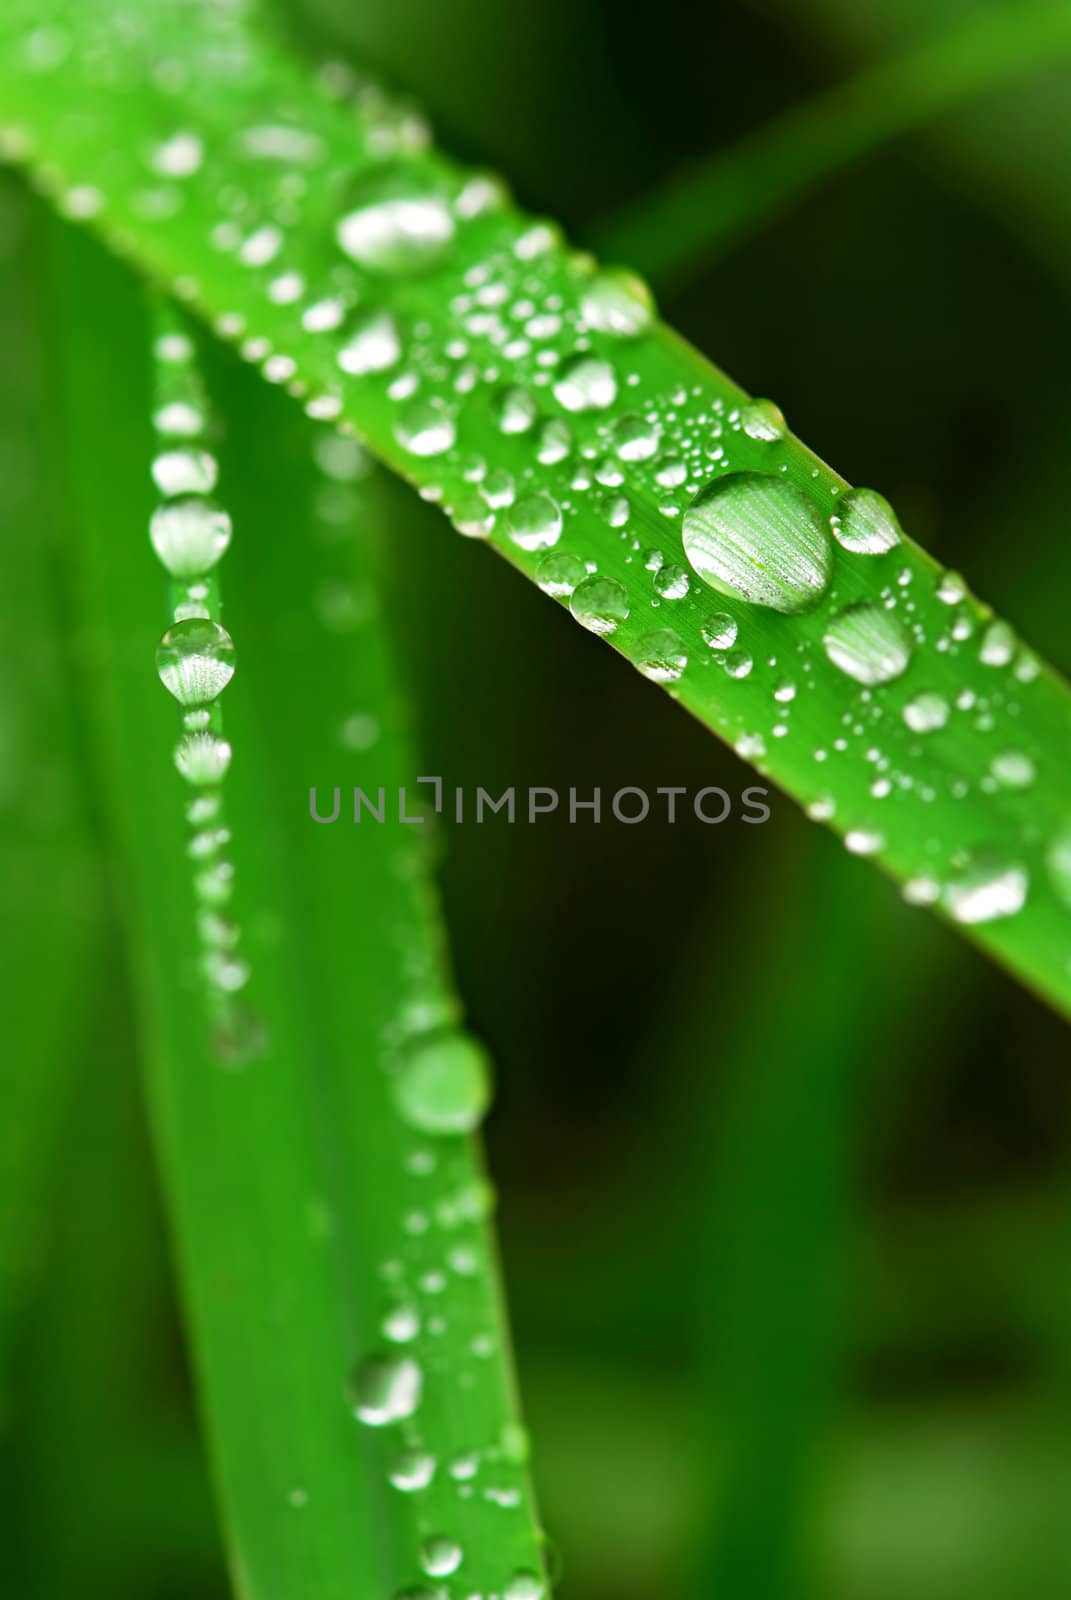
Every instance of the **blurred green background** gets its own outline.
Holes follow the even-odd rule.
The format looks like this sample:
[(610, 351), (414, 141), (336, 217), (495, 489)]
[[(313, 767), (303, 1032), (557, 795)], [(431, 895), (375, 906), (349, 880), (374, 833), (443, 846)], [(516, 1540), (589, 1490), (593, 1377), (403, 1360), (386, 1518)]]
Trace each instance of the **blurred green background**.
[[(499, 1065), (499, 1092), (487, 1132), (536, 1477), (566, 1599), (1064, 1600), (1071, 1591), (1071, 1081), (1062, 1024), (775, 796), (768, 826), (443, 826), (441, 879), (461, 995)], [(15, 552), (2, 617), (9, 671), (0, 682), (0, 752), (11, 1096), (0, 1196), (11, 1223), (0, 1269), (13, 1313), (0, 1328), (5, 1595), (124, 1600), (212, 1600), (226, 1593), (140, 1105), (129, 991), (106, 838), (70, 773), (83, 758), (67, 662), (36, 625), (45, 608), (79, 628), (58, 571), (67, 528), (50, 479), (57, 434), (39, 213), (13, 180), (4, 180), (0, 218), (0, 316), (9, 381), (0, 404), (0, 509)], [(668, 318), (752, 391), (776, 397), (794, 429), (849, 477), (889, 494), (909, 530), (1067, 670), (1071, 550), (1065, 489), (1071, 403), (1071, 64), (1053, 59), (842, 168), (660, 303)], [(289, 19), (315, 54), (342, 49), (420, 97), (448, 149), (508, 173), (523, 204), (560, 216), (580, 243), (689, 165), (922, 38), (997, 8), (961, 0), (783, 0), (626, 8), (592, 0), (293, 0)], [(506, 568), (397, 486), (392, 524), (423, 770), (468, 787), (747, 786), (746, 767)], [(55, 540), (57, 581), (36, 592), (38, 536)]]

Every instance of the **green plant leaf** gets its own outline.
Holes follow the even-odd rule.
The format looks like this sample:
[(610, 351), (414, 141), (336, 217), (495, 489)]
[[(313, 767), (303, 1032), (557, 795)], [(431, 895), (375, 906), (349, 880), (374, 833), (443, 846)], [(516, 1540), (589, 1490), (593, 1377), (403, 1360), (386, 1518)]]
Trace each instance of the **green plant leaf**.
[[(93, 220), (108, 239), (181, 296), (314, 414), (354, 424), (382, 457), (554, 594), (571, 593), (571, 610), (842, 835), (851, 850), (871, 855), (1059, 1006), (1069, 1005), (1068, 835), (1071, 783), (1064, 757), (1071, 725), (1068, 691), (979, 600), (898, 532), (885, 505), (868, 494), (848, 502), (845, 483), (787, 431), (774, 407), (751, 408), (744, 393), (648, 314), (642, 288), (567, 251), (554, 228), (523, 218), (489, 179), (466, 173), (425, 147), (421, 123), (339, 65), (313, 76), (283, 56), (242, 14), (164, 2), (126, 12), (93, 0), (72, 20), (65, 9), (14, 6), (3, 23), (4, 148), (27, 160), (67, 214)], [(691, 569), (679, 532), (691, 515)]]
[[(541, 1559), (488, 1230), (492, 1194), (467, 1130), (484, 1110), (470, 1085), (443, 1099), (442, 1064), (482, 1059), (459, 1029), (426, 876), (428, 825), (398, 821), (397, 789), (409, 785), (408, 815), (417, 815), (413, 768), (401, 728), (398, 689), (380, 612), (374, 484), (358, 476), (363, 454), (344, 439), (312, 466), (316, 431), (261, 385), (238, 382), (234, 424), (221, 452), (220, 491), (236, 525), (221, 577), (173, 576), (169, 591), (143, 531), (149, 522), (150, 394), (139, 348), (148, 336), (130, 281), (85, 241), (58, 242), (55, 311), (64, 333), (73, 505), (83, 540), (83, 593), (92, 646), (98, 749), (126, 871), (125, 890), (149, 1065), (150, 1106), (174, 1228), (235, 1584), (251, 1598), (437, 1593), (440, 1580), (522, 1597), (542, 1594)], [(208, 729), (167, 699), (152, 663), (158, 638), (200, 606), (235, 639), (238, 673)], [(212, 437), (166, 406), (204, 408), (182, 334), (166, 329), (156, 425), (199, 452)], [(385, 822), (319, 827), (308, 816), (310, 787), (324, 816), (340, 770), (351, 785), (392, 795)], [(187, 784), (174, 772), (173, 749), (191, 733), (224, 736), (234, 751), (219, 805), (202, 766), (183, 759)], [(175, 569), (185, 565), (157, 523), (153, 533)], [(107, 364), (96, 359), (98, 327), (112, 327)], [(213, 658), (205, 651), (183, 671), (208, 672)], [(218, 375), (223, 389), (235, 381), (231, 362)]]

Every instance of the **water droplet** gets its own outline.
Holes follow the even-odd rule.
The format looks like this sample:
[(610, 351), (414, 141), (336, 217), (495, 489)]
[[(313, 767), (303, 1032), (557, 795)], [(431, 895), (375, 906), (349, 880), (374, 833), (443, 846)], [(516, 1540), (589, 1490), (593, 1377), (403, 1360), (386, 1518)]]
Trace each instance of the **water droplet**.
[(545, 592), (557, 598), (564, 598), (570, 596), (587, 575), (586, 567), (580, 558), (566, 551), (556, 551), (545, 556), (539, 563), (536, 574), (537, 585)]
[(469, 1035), (458, 1032), (444, 1032), (418, 1038), (410, 1047), (393, 1083), (395, 1102), (402, 1117), (409, 1125), (425, 1133), (445, 1135), (469, 1132), (479, 1124), (491, 1100), (491, 1078), (488, 1058), (482, 1046)]
[(235, 669), (235, 654), (233, 642), (225, 629), (208, 619), (193, 619), (177, 623), (163, 635), (156, 652), (156, 667), (162, 683), (183, 706), (201, 706), (215, 699), (231, 680)]
[(390, 1483), (401, 1492), (410, 1493), (426, 1488), (433, 1479), (437, 1465), (435, 1457), (425, 1452), (407, 1451), (398, 1457), (389, 1473)]
[(983, 635), (979, 652), (980, 661), (987, 666), (1001, 667), (1006, 665), (1012, 660), (1016, 646), (1016, 639), (1013, 631), (1008, 624), (998, 620), (990, 624)]
[(897, 619), (871, 602), (865, 601), (848, 607), (836, 614), (827, 625), (823, 638), (826, 653), (835, 666), (858, 682), (870, 686), (887, 683), (902, 674), (909, 664), (911, 649), (907, 635)]
[(232, 755), (231, 746), (226, 740), (210, 732), (194, 732), (184, 735), (175, 748), (174, 759), (178, 771), (190, 783), (199, 786), (215, 784), (221, 782), (229, 768)]
[(445, 1577), (455, 1572), (462, 1563), (463, 1553), (461, 1546), (455, 1541), (443, 1535), (433, 1535), (423, 1541), (420, 1551), (421, 1564), (425, 1573), (433, 1577)]
[(901, 542), (902, 534), (896, 514), (887, 500), (875, 491), (867, 488), (847, 490), (837, 501), (837, 512), (831, 523), (837, 541), (847, 550), (863, 554), (878, 554), (888, 551)]
[(534, 397), (529, 391), (518, 385), (513, 385), (502, 389), (496, 397), (494, 412), (498, 427), (505, 434), (519, 434), (529, 431), (535, 423), (538, 413)]
[(1029, 756), (1019, 751), (1010, 749), (1000, 752), (994, 756), (990, 764), (990, 773), (1002, 787), (1013, 789), (1026, 789), (1032, 785), (1036, 776), (1036, 768)]
[(660, 568), (654, 576), (654, 589), (662, 599), (675, 600), (682, 598), (688, 594), (690, 586), (688, 575), (683, 568), (672, 564)]
[(736, 621), (726, 613), (716, 613), (707, 619), (701, 626), (701, 636), (704, 642), (710, 649), (718, 651), (726, 650), (732, 647), (736, 641), (738, 630)]
[(543, 1580), (533, 1572), (525, 1570), (518, 1570), (510, 1578), (503, 1591), (503, 1600), (544, 1600), (546, 1589)]
[(564, 460), (568, 455), (572, 446), (572, 437), (568, 426), (562, 419), (554, 418), (544, 423), (539, 432), (537, 442), (537, 458), (541, 464), (550, 465)]
[(903, 720), (912, 731), (919, 733), (936, 731), (944, 727), (949, 719), (950, 709), (948, 703), (941, 695), (930, 692), (922, 692), (906, 704), (903, 710)]
[(1021, 866), (1007, 863), (991, 853), (979, 852), (953, 881), (946, 884), (943, 895), (944, 904), (954, 919), (963, 924), (978, 924), (1017, 914), (1026, 902), (1029, 882), (1027, 873)]
[(539, 492), (521, 497), (508, 510), (505, 521), (506, 530), (511, 541), (526, 551), (538, 551), (548, 549), (557, 543), (562, 531), (562, 513), (556, 501), (547, 493)]
[(646, 633), (637, 641), (635, 663), (639, 671), (654, 682), (663, 683), (675, 682), (682, 676), (687, 666), (687, 653), (683, 642), (676, 633), (667, 628)]
[(570, 608), (575, 619), (591, 631), (602, 636), (610, 636), (629, 615), (629, 604), (627, 592), (619, 582), (610, 578), (591, 576), (578, 585), (571, 598)]
[(173, 178), (183, 178), (194, 174), (202, 165), (204, 149), (201, 139), (193, 132), (179, 132), (155, 147), (151, 160), (152, 168), (162, 176)]
[(621, 460), (635, 462), (650, 459), (657, 451), (660, 439), (660, 428), (635, 412), (620, 418), (613, 430), (613, 442), (616, 453)]
[(943, 603), (949, 605), (957, 605), (966, 598), (968, 591), (966, 583), (961, 574), (952, 570), (947, 570), (939, 576), (936, 589), (937, 598)]
[(684, 515), (683, 540), (686, 557), (702, 580), (719, 592), (789, 615), (817, 602), (829, 581), (833, 553), (824, 518), (811, 499), (781, 478), (743, 471), (713, 481), (696, 496)]
[(574, 413), (605, 409), (614, 403), (617, 393), (617, 379), (612, 365), (604, 359), (589, 355), (577, 355), (564, 365), (560, 376), (553, 386), (554, 395), (563, 408)]
[(845, 848), (851, 853), (864, 856), (874, 854), (882, 848), (885, 842), (883, 835), (876, 830), (865, 828), (857, 828), (848, 831), (844, 837)]
[(429, 457), (441, 454), (453, 446), (456, 436), (455, 422), (438, 400), (415, 401), (408, 405), (396, 421), (394, 431), (396, 441), (412, 454), (421, 457)]
[(493, 530), (495, 523), (495, 515), (484, 499), (474, 495), (465, 498), (454, 507), (451, 513), (451, 518), (457, 531), (467, 538), (487, 538)]
[(403, 1303), (391, 1307), (385, 1315), (381, 1325), (383, 1336), (391, 1342), (397, 1344), (411, 1342), (420, 1332), (420, 1318), (416, 1307), (408, 1303)]
[(724, 658), (723, 665), (727, 674), (737, 680), (745, 678), (750, 674), (753, 668), (753, 659), (747, 651), (741, 648), (731, 650)]
[(214, 457), (206, 451), (189, 448), (163, 452), (154, 458), (151, 469), (154, 482), (163, 495), (170, 497), (186, 494), (208, 494), (214, 489), (218, 476), (218, 465)]
[(402, 352), (401, 337), (397, 321), (392, 314), (384, 310), (370, 310), (359, 314), (350, 325), (347, 340), (337, 353), (337, 363), (341, 370), (351, 375), (359, 376), (388, 370), (398, 362)]
[(743, 407), (740, 414), (743, 431), (752, 439), (763, 441), (774, 441), (784, 437), (787, 427), (783, 413), (776, 403), (767, 399), (756, 399)]
[(421, 1400), (423, 1380), (421, 1368), (413, 1359), (394, 1353), (371, 1355), (360, 1364), (352, 1379), (352, 1397), (354, 1414), (368, 1426), (383, 1426), (406, 1419), (416, 1412)]
[(443, 195), (433, 187), (421, 188), (409, 169), (385, 169), (362, 177), (348, 199), (349, 208), (337, 225), (337, 239), (345, 254), (370, 271), (391, 275), (427, 271), (437, 266), (445, 256), (455, 232), (454, 218)]
[(221, 557), (230, 542), (232, 526), (227, 512), (207, 499), (191, 495), (178, 498), (158, 507), (153, 513), (150, 524), (150, 537), (157, 556), (174, 577), (190, 578), (208, 571)]
[(581, 312), (587, 326), (596, 331), (626, 338), (635, 338), (647, 329), (653, 317), (654, 309), (650, 291), (645, 282), (629, 270), (611, 268), (598, 272), (587, 285), (581, 297)]

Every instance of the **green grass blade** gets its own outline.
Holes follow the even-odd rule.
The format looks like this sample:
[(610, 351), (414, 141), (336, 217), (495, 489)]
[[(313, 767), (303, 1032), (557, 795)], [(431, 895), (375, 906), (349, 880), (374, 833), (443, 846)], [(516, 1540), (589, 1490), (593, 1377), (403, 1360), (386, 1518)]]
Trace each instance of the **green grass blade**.
[[(349, 419), (385, 460), (550, 591), (570, 598), (572, 611), (846, 839), (906, 884), (913, 901), (934, 905), (1057, 1006), (1071, 1006), (1069, 853), (1071, 696), (1005, 625), (897, 530), (878, 501), (878, 527), (833, 545), (830, 518), (845, 508), (846, 482), (667, 328), (646, 322), (642, 292), (568, 252), (553, 229), (521, 217), (495, 187), (424, 148), (419, 128), (337, 67), (314, 80), (233, 14), (165, 2), (129, 15), (94, 0), (50, 32), (20, 5), (5, 18), (1, 67), (8, 152), (23, 155), (66, 212), (93, 220), (111, 242), (176, 291), (317, 416)], [(716, 557), (730, 561), (734, 536), (754, 547), (745, 577), (729, 580), (730, 598), (685, 568), (679, 528), (693, 495), (730, 481)], [(729, 629), (710, 630), (712, 613), (728, 615)], [(165, 85), (152, 75), (158, 61), (170, 63)]]
[[(237, 645), (238, 673), (225, 692), (226, 733), (235, 753), (225, 784), (229, 837), (217, 849), (235, 868), (227, 917), (239, 928), (248, 977), (224, 1023), (209, 1007), (194, 883), (212, 861), (188, 859), (183, 785), (171, 762), (179, 727), (152, 665), (156, 642), (169, 618), (162, 572), (144, 534), (152, 504), (147, 475), (98, 471), (116, 429), (150, 449), (146, 330), (128, 280), (96, 252), (67, 238), (59, 246), (55, 304), (67, 335), (67, 398), (78, 524), (84, 536), (84, 598), (94, 640), (99, 752), (126, 867), (128, 909), (150, 1069), (150, 1106), (174, 1229), (236, 1586), (248, 1597), (389, 1595), (429, 1581), (444, 1538), (461, 1551), (455, 1584), (501, 1592), (541, 1562), (487, 1227), (490, 1193), (469, 1138), (414, 1126), (410, 1068), (459, 1035), (425, 876), (425, 827), (392, 823), (320, 827), (307, 817), (309, 786), (330, 805), (324, 746), (357, 710), (379, 721), (374, 750), (335, 746), (346, 780), (365, 787), (413, 785), (413, 768), (399, 726), (397, 686), (374, 600), (379, 577), (374, 506), (360, 496), (352, 536), (327, 541), (309, 509), (323, 481), (309, 466), (310, 431), (263, 387), (236, 383), (239, 417), (222, 452), (221, 487), (237, 529), (223, 566), (227, 627)], [(419, 1404), (409, 1416), (416, 1374), (394, 1367), (395, 1420), (367, 1427), (353, 1409), (374, 1410), (366, 1361), (414, 1362), (423, 1378)], [(476, 1107), (453, 1099), (452, 1120), (471, 1123)], [(431, 1470), (431, 1482), (414, 1492), (395, 1485)], [(96, 329), (114, 329), (103, 365)], [(517, 1593), (541, 1592), (534, 1575)]]
[(663, 289), (684, 287), (707, 267), (798, 202), (810, 190), (881, 145), (950, 112), (967, 101), (1071, 54), (1071, 14), (1065, 4), (1042, 3), (974, 14), (936, 37), (863, 71), (819, 97), (793, 109), (662, 186), (595, 230), (596, 244), (604, 254), (633, 263)]

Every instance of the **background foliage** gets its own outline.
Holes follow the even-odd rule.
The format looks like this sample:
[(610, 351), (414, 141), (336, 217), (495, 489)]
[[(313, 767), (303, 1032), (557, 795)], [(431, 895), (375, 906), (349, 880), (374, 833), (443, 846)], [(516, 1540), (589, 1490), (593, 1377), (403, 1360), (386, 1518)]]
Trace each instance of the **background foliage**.
[[(1067, 1292), (1069, 1102), (1061, 1025), (944, 930), (912, 912), (783, 802), (766, 828), (446, 827), (441, 876), (461, 993), (502, 1068), (488, 1139), (544, 1519), (565, 1556), (562, 1593), (576, 1600), (645, 1600), (668, 1593), (859, 1600), (1047, 1600), (1067, 1593), (1071, 1315)], [(880, 485), (927, 548), (1030, 627), (1031, 644), (1067, 668), (1066, 459), (1071, 125), (1068, 70), (1055, 64), (836, 175), (662, 306), (752, 392), (776, 394), (799, 432), (857, 481)], [(13, 1593), (208, 1597), (226, 1592), (193, 1426), (135, 1086), (125, 977), (88, 817), (54, 783), (44, 845), (71, 867), (73, 917), (42, 917), (34, 884), (9, 890), (29, 970), (72, 984), (71, 1002), (13, 1011), (15, 1055), (57, 1069), (50, 1189), (9, 1245), (18, 1305), (3, 1436)], [(524, 203), (558, 213), (582, 242), (648, 187), (911, 38), (982, 6), (782, 0), (696, 9), (674, 0), (637, 25), (591, 0), (397, 2), (294, 6), (295, 27), (341, 43), (425, 99), (448, 146), (510, 171)], [(552, 608), (399, 488), (390, 490), (423, 767), (464, 785), (747, 784), (747, 769)], [(61, 425), (46, 383), (53, 331), (35, 315), (39, 222), (12, 183), (4, 199), (4, 337), (25, 403), (4, 425), (4, 521), (61, 553), (68, 531), (50, 488), (47, 442)], [(79, 684), (75, 664), (35, 659), (26, 608), (5, 592), (5, 630), (52, 721)], [(28, 804), (5, 809), (5, 848), (27, 850)], [(44, 713), (20, 721), (8, 747), (25, 754)]]

